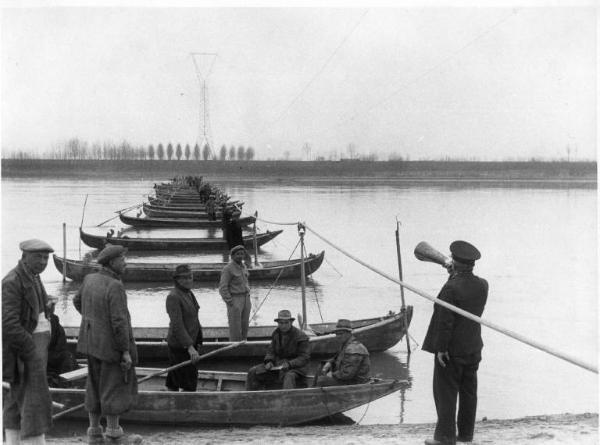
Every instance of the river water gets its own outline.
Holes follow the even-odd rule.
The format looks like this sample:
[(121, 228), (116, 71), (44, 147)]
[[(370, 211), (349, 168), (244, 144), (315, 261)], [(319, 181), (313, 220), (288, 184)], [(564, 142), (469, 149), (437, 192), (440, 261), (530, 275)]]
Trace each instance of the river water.
[[(401, 304), (399, 286), (366, 268), (318, 238), (317, 234), (354, 256), (396, 278), (398, 273), (395, 237), (396, 221), (400, 221), (400, 236), (404, 281), (434, 296), (448, 276), (442, 267), (416, 260), (412, 252), (417, 242), (426, 241), (446, 254), (451, 241), (462, 238), (475, 244), (483, 254), (474, 272), (490, 281), (490, 293), (483, 317), (497, 325), (592, 364), (598, 363), (598, 328), (597, 193), (595, 188), (543, 187), (446, 183), (433, 184), (380, 181), (354, 183), (350, 181), (240, 181), (224, 179), (216, 181), (233, 197), (245, 202), (244, 214), (258, 212), (260, 230), (285, 229), (282, 234), (259, 251), (259, 260), (298, 258), (296, 226), (275, 224), (303, 221), (307, 224), (306, 247), (308, 252), (326, 251), (324, 264), (306, 284), (308, 322), (374, 317), (398, 310)], [(2, 178), (2, 276), (16, 264), (20, 255), (18, 241), (33, 237), (47, 240), (62, 257), (63, 247), (62, 223), (66, 224), (67, 258), (77, 258), (93, 249), (79, 243), (77, 227), (81, 224), (95, 234), (122, 227), (115, 218), (98, 228), (94, 226), (115, 216), (115, 211), (142, 202), (154, 184), (167, 178), (109, 181), (12, 179)], [(598, 390), (597, 375), (487, 328), (482, 328), (485, 345), (479, 375), (479, 401), (477, 418), (505, 418), (567, 412), (598, 412)], [(415, 306), (409, 335), (412, 352), (409, 357), (405, 341), (386, 352), (372, 355), (373, 375), (409, 379), (408, 389), (347, 413), (362, 423), (435, 422), (435, 411), (431, 391), (433, 356), (420, 350), (433, 308), (432, 302), (406, 290), (406, 303)], [(129, 305), (135, 326), (166, 326), (169, 322), (163, 305), (171, 283), (155, 283), (151, 285), (127, 284)], [(295, 314), (301, 312), (300, 283), (255, 283), (252, 288), (253, 305), (260, 308), (254, 322), (269, 325), (279, 309), (289, 309)], [(67, 280), (66, 285), (52, 263), (41, 276), (49, 293), (61, 298), (56, 310), (64, 325), (79, 325), (79, 317), (71, 302), (78, 285)], [(226, 311), (216, 289), (217, 282), (193, 288), (201, 306), (200, 317), (203, 326), (226, 325)], [(223, 261), (223, 255), (163, 255), (145, 260), (192, 261)], [(168, 236), (201, 236), (199, 231), (170, 231)]]

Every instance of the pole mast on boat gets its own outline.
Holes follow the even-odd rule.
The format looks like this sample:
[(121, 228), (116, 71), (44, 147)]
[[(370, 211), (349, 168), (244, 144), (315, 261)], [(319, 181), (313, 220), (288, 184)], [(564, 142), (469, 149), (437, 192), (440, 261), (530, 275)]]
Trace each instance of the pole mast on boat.
[[(411, 350), (408, 332), (408, 321), (406, 311), (405, 299), (404, 292), (404, 287), (400, 284), (401, 300), (401, 312), (403, 315), (407, 348), (408, 353), (410, 356)], [(400, 245), (399, 228), (400, 223), (396, 217), (396, 233), (395, 231), (396, 241), (398, 263), (399, 279), (403, 283), (403, 275), (401, 255)]]
[(306, 297), (305, 264), (305, 251), (304, 240), (305, 228), (302, 223), (298, 223), (298, 231), (300, 238), (300, 246), (301, 260), (300, 264), (301, 268), (300, 275), (301, 273), (301, 284), (302, 306), (302, 319), (300, 327), (303, 332), (307, 327), (306, 301)]
[[(212, 137), (210, 126), (210, 122), (208, 100), (208, 95), (207, 80), (211, 72), (218, 53), (191, 52), (190, 54), (194, 64), (197, 77), (201, 87), (201, 111), (200, 109), (201, 122), (198, 139), (199, 145), (202, 150), (207, 146), (209, 147), (210, 153), (213, 159), (216, 159), (213, 148)], [(209, 65), (205, 75), (203, 75), (198, 63), (197, 58), (206, 58), (210, 59)]]

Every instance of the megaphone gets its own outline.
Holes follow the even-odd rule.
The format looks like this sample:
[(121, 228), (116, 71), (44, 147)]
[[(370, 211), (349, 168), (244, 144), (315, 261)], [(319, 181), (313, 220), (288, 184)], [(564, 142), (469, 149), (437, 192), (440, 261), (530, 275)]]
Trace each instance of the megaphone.
[(451, 259), (434, 248), (426, 242), (422, 241), (423, 242), (418, 243), (414, 250), (414, 254), (416, 258), (422, 261), (432, 262), (440, 265), (447, 268), (451, 265)]

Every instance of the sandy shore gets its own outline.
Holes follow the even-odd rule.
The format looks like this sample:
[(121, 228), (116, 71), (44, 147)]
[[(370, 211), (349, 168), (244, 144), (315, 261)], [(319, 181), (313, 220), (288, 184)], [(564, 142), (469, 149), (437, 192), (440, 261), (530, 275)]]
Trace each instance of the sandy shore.
[[(144, 444), (201, 444), (205, 445), (222, 444), (276, 444), (280, 445), (331, 444), (385, 444), (406, 445), (421, 444), (426, 439), (432, 437), (434, 424), (405, 424), (401, 425), (351, 425), (288, 427), (284, 428), (268, 427), (236, 428), (171, 428), (164, 426), (125, 425), (126, 432), (142, 434), (144, 438)], [(584, 413), (526, 417), (517, 419), (479, 421), (476, 426), (474, 444), (512, 445), (517, 444), (598, 444), (598, 414)], [(86, 443), (84, 422), (69, 423), (59, 422), (47, 439), (48, 444), (79, 444)]]

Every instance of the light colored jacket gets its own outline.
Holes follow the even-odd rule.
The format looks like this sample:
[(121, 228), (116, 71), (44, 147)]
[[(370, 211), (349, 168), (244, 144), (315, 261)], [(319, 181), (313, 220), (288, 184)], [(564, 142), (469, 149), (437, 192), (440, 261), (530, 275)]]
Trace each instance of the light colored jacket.
[(248, 295), (250, 292), (248, 281), (248, 271), (244, 263), (240, 265), (232, 260), (222, 269), (219, 287), (219, 292), (223, 300), (227, 303), (231, 302), (233, 295)]

